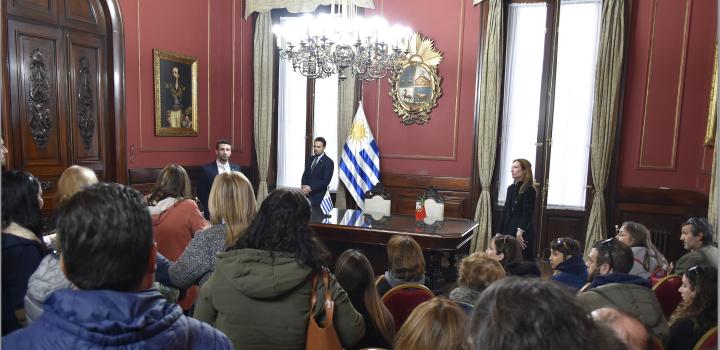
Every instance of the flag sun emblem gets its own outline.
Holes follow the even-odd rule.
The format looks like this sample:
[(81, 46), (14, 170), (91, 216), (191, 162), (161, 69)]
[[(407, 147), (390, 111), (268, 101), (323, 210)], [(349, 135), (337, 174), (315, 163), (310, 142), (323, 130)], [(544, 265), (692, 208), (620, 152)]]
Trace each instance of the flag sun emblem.
[(365, 127), (362, 123), (356, 122), (354, 122), (351, 129), (350, 134), (350, 138), (355, 142), (359, 142), (367, 137), (367, 132)]

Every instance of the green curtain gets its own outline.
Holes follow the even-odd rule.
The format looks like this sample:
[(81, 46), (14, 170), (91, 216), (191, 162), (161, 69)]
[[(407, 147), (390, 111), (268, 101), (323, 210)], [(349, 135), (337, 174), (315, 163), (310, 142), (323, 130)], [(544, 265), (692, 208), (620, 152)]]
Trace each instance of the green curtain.
[(274, 66), (273, 57), (274, 44), (273, 39), (271, 13), (267, 11), (258, 14), (255, 27), (254, 40), (254, 55), (253, 59), (254, 69), (254, 139), (256, 151), (256, 158), (258, 166), (259, 184), (257, 195), (258, 206), (268, 195), (267, 177), (270, 157), (273, 125), (273, 70)]
[(501, 100), (503, 58), (503, 0), (489, 0), (489, 9), (486, 34), (481, 54), (481, 61), (477, 109), (478, 128), (477, 133), (478, 140), (477, 144), (478, 166), (481, 188), (481, 192), (476, 207), (474, 218), (479, 224), (471, 243), (471, 251), (485, 250), (492, 236), (492, 206), (490, 194), (490, 187), (495, 163), (498, 128), (499, 112)]
[(588, 254), (594, 242), (603, 239), (607, 236), (606, 207), (604, 192), (610, 169), (617, 124), (623, 65), (625, 38), (625, 0), (604, 0), (602, 4), (602, 12), (600, 38), (596, 68), (594, 99), (591, 136), (591, 169), (594, 186), (592, 206), (589, 217), (586, 236), (585, 253)]

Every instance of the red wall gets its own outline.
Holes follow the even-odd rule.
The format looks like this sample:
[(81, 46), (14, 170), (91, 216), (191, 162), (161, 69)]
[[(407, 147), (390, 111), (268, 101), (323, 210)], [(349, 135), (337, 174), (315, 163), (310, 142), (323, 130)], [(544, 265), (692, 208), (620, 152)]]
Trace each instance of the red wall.
[[(195, 165), (211, 162), (214, 158), (215, 141), (220, 138), (230, 139), (234, 146), (232, 160), (243, 165), (251, 165), (253, 96), (252, 59), (252, 19), (243, 20), (244, 0), (218, 0), (208, 1), (186, 0), (120, 0), (125, 30), (125, 51), (128, 168), (161, 167), (169, 163), (185, 165)], [(197, 137), (159, 137), (154, 135), (153, 48), (184, 54), (198, 58), (198, 73), (199, 133)]]
[(423, 125), (405, 126), (393, 110), (392, 102), (388, 94), (390, 86), (386, 79), (363, 84), (363, 106), (382, 155), (381, 162), (382, 172), (389, 173), (463, 177), (471, 176), (473, 137), (473, 120), (479, 36), (480, 6), (473, 7), (471, 1), (459, 0), (446, 1), (441, 4), (434, 0), (407, 1), (375, 0), (375, 11), (369, 11), (371, 15), (383, 16), (392, 24), (403, 24), (435, 42), (436, 48), (444, 55), (438, 71), (442, 79), (441, 86), (443, 92), (431, 114), (431, 121)]
[(717, 20), (717, 1), (669, 0), (644, 0), (634, 2), (629, 37), (629, 50), (622, 126), (619, 185), (627, 187), (662, 187), (709, 192), (710, 172), (712, 161), (712, 148), (702, 146), (707, 124)]

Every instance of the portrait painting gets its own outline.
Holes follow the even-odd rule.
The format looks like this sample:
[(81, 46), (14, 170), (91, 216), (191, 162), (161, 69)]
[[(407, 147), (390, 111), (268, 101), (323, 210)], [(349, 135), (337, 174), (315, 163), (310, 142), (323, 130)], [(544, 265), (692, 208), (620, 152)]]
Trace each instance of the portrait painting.
[(155, 106), (155, 136), (198, 136), (197, 71), (197, 59), (190, 56), (154, 49), (153, 53)]

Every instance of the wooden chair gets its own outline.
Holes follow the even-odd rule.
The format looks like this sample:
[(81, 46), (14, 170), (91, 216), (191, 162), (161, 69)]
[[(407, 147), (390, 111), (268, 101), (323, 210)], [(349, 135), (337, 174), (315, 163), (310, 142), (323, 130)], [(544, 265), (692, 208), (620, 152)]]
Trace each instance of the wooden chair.
[(670, 275), (658, 281), (652, 288), (661, 307), (666, 318), (669, 318), (682, 300), (682, 298), (678, 290), (682, 283), (682, 277), (678, 275)]
[(395, 286), (382, 296), (382, 301), (394, 317), (396, 330), (399, 330), (412, 311), (420, 304), (435, 297), (432, 291), (423, 285), (415, 283), (408, 283)]
[(386, 191), (381, 183), (377, 183), (372, 190), (368, 191), (364, 194), (364, 212), (370, 214), (382, 214), (382, 216), (391, 216), (391, 195), (388, 193)]
[(709, 330), (701, 337), (693, 348), (693, 350), (706, 350), (717, 349), (718, 342), (717, 337), (717, 325)]
[(381, 275), (377, 276), (374, 282), (374, 284), (376, 287), (380, 285), (385, 279), (384, 273), (383, 275)]

